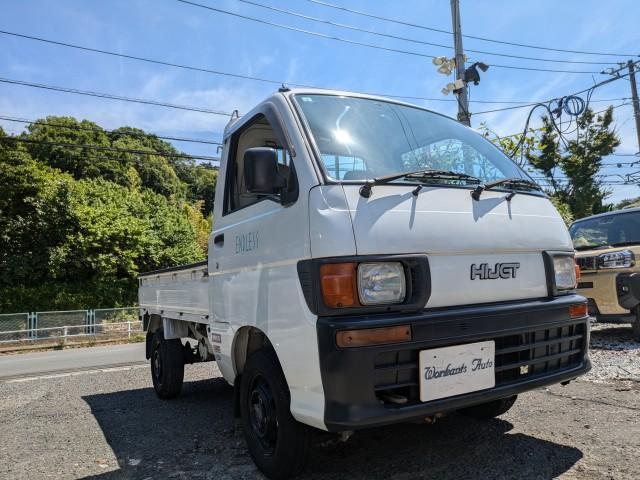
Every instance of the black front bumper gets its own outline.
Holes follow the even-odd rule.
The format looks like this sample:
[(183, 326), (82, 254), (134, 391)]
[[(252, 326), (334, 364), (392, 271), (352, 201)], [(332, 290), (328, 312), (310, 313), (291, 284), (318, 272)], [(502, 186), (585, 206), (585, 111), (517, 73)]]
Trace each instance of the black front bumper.
[[(320, 365), (325, 397), (325, 424), (330, 431), (350, 430), (405, 421), (506, 397), (542, 386), (573, 379), (589, 370), (591, 365), (588, 357), (589, 317), (570, 318), (568, 308), (570, 304), (585, 303), (585, 299), (577, 294), (550, 299), (424, 311), (414, 314), (388, 315), (353, 318), (343, 317), (320, 317), (317, 324), (320, 354)], [(494, 339), (496, 348), (495, 361), (496, 383), (494, 388), (427, 402), (420, 402), (418, 357), (420, 350)], [(413, 341), (394, 345), (350, 348), (338, 348), (335, 339), (338, 330), (411, 324)], [(399, 404), (388, 399), (404, 397), (406, 403)]]

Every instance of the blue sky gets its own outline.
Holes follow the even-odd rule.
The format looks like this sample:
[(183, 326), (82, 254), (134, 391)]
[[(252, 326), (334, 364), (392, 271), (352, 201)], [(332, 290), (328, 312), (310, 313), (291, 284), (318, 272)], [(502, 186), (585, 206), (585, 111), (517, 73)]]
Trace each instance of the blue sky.
[[(443, 98), (440, 89), (452, 79), (437, 73), (429, 58), (368, 48), (285, 30), (169, 0), (120, 0), (98, 1), (76, 0), (4, 0), (0, 25), (2, 30), (128, 54), (294, 83), (402, 95)], [(276, 85), (143, 63), (0, 35), (0, 77), (229, 111), (236, 109), (243, 113), (276, 89)], [(640, 8), (635, 0), (608, 2), (594, 0), (554, 1), (460, 0), (464, 34), (574, 50), (640, 53)], [(128, 124), (159, 134), (219, 140), (227, 118), (218, 116), (66, 94), (0, 83), (0, 115), (35, 118), (51, 115), (69, 115), (92, 120), (109, 129)], [(578, 91), (606, 77), (599, 75), (523, 71), (492, 67), (482, 77), (481, 85), (472, 87), (472, 100), (530, 101), (556, 97)], [(451, 55), (451, 50), (360, 33), (277, 13), (233, 0), (194, 0), (199, 3), (282, 24), (357, 41), (432, 55)], [(451, 46), (451, 36), (363, 17), (302, 0), (254, 0), (259, 3), (372, 30)], [(446, 30), (452, 28), (448, 0), (367, 1), (363, 0), (326, 0), (351, 8)], [(465, 48), (549, 59), (615, 62), (628, 57), (604, 57), (529, 49), (466, 39)], [(483, 121), (502, 136), (522, 130), (528, 108), (474, 116), (473, 127)], [(600, 70), (606, 66), (540, 62), (469, 53), (470, 58), (488, 63), (571, 70)], [(623, 142), (617, 153), (634, 153), (638, 150), (630, 104), (615, 110), (616, 128)], [(596, 91), (594, 100), (629, 97), (629, 81), (620, 80)], [(193, 154), (216, 155), (214, 146), (176, 142), (179, 149)], [(440, 112), (455, 116), (455, 103), (435, 101), (413, 101)], [(640, 195), (636, 185), (616, 186), (611, 201)], [(608, 166), (602, 173), (627, 174), (637, 169)], [(0, 120), (0, 126), (13, 133), (21, 131), (21, 125)], [(472, 103), (472, 113), (502, 106)], [(606, 163), (630, 160), (622, 157), (612, 157)], [(604, 108), (608, 103), (595, 103), (596, 109)]]

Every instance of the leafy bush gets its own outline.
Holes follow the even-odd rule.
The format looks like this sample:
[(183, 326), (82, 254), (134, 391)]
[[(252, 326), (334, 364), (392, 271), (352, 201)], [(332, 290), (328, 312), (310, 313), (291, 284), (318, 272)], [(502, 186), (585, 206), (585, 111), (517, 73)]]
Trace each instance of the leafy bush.
[[(200, 192), (213, 197), (217, 175), (209, 173), (189, 173), (189, 161), (171, 162), (162, 156), (121, 153), (105, 159), (89, 149), (67, 148), (55, 145), (7, 143), (0, 143), (0, 183), (4, 191), (0, 198), (0, 312), (111, 307), (133, 305), (137, 297), (137, 275), (141, 272), (206, 259), (207, 238), (211, 223), (202, 213), (208, 203), (212, 206), (212, 198), (199, 198)], [(140, 137), (141, 131), (125, 128), (109, 133), (92, 123), (67, 117), (50, 117), (32, 126), (21, 137), (58, 143), (78, 143), (150, 151), (177, 152), (172, 146), (154, 137)], [(53, 124), (63, 124), (69, 128), (53, 128)]]

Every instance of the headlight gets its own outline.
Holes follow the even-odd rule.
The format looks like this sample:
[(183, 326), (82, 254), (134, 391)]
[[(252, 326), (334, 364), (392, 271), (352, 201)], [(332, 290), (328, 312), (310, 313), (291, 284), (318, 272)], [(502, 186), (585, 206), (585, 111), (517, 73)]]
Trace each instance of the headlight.
[(398, 262), (374, 262), (370, 263), (362, 263), (358, 265), (358, 291), (360, 302), (364, 305), (385, 304), (400, 303), (404, 301), (406, 293), (406, 285), (404, 269), (402, 264)]
[(598, 268), (625, 268), (634, 266), (635, 260), (633, 252), (629, 250), (624, 250), (622, 251), (613, 252), (609, 253), (605, 253), (598, 256)]
[(552, 257), (553, 265), (554, 279), (556, 290), (568, 290), (576, 288), (576, 270), (574, 257), (569, 255), (556, 255)]

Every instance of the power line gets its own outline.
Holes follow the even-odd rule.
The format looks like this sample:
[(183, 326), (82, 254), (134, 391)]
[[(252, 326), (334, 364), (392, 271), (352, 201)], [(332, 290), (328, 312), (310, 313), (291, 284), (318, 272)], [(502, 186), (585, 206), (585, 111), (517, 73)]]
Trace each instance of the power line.
[[(29, 82), (21, 80), (9, 79), (0, 77), (0, 83), (12, 84), (56, 91), (67, 93), (128, 102), (144, 104), (183, 110), (226, 116), (232, 116), (232, 113), (206, 109), (199, 107), (174, 104), (145, 99), (126, 97), (99, 92), (87, 91), (71, 88)], [(474, 115), (490, 113), (527, 107), (550, 101), (551, 100), (544, 100), (540, 102), (534, 102), (508, 107), (478, 112), (475, 112)], [(620, 75), (622, 76), (609, 79), (590, 88), (593, 88), (622, 78), (626, 75)], [(604, 99), (594, 101), (605, 102), (610, 100)], [(585, 89), (575, 94), (582, 93), (589, 89)], [(514, 102), (504, 102), (508, 104)]]
[[(261, 19), (201, 4), (187, 0), (176, 0), (179, 2), (189, 5), (232, 16), (274, 27), (318, 37), (355, 45), (391, 52), (433, 59), (437, 56), (412, 51), (376, 45), (312, 31)], [(604, 73), (598, 71), (564, 70), (508, 65), (491, 64), (490, 65), (495, 68), (500, 68), (520, 70), (559, 73), (592, 74), (600, 75)]]
[[(537, 128), (530, 128), (525, 132), (520, 132), (512, 134), (507, 135), (499, 136), (493, 132), (498, 138), (508, 138), (513, 137), (520, 136), (527, 133), (533, 133), (537, 131), (542, 131), (545, 127), (539, 127)], [(622, 107), (631, 104), (627, 102), (623, 102), (622, 104), (610, 106), (614, 109)], [(600, 110), (593, 113), (595, 115), (597, 115), (605, 112), (609, 109), (607, 107), (606, 109)], [(620, 98), (619, 100), (629, 100), (629, 98)], [(591, 103), (595, 102), (592, 99), (590, 102)], [(609, 154), (612, 155), (620, 155), (618, 154)], [(616, 100), (615, 98), (610, 100)], [(635, 156), (634, 154), (629, 156)]]
[[(278, 85), (286, 84), (293, 87), (339, 89), (335, 87), (320, 86), (308, 84), (287, 82), (283, 80), (272, 79), (216, 70), (204, 67), (193, 66), (133, 55), (126, 54), (69, 43), (28, 35), (0, 30), (0, 34), (2, 34), (59, 46), (137, 61), (211, 74), (260, 82)], [(456, 99), (439, 98), (427, 97), (375, 92), (358, 92), (363, 94), (402, 99), (413, 100), (445, 102), (456, 102)], [(537, 101), (510, 101), (488, 100), (473, 100), (472, 98), (471, 103), (488, 104), (512, 104), (516, 105), (537, 103)], [(606, 102), (611, 100), (604, 99), (602, 100), (591, 100), (594, 102)]]
[(57, 146), (65, 148), (83, 148), (95, 150), (146, 155), (162, 156), (172, 158), (182, 158), (198, 160), (219, 161), (219, 158), (210, 156), (191, 155), (183, 154), (175, 154), (166, 152), (150, 151), (135, 149), (128, 149), (117, 147), (105, 146), (99, 145), (81, 144), (30, 139), (10, 136), (0, 136), (0, 141), (25, 143), (52, 146)]
[(118, 132), (113, 130), (109, 130), (98, 127), (96, 128), (79, 125), (69, 125), (52, 123), (41, 120), (33, 120), (0, 115), (0, 120), (3, 120), (11, 122), (34, 125), (35, 124), (49, 126), (56, 128), (61, 128), (90, 131), (101, 132), (123, 136), (158, 139), (182, 142), (207, 144), (212, 145), (222, 145), (222, 143), (218, 141), (211, 141), (198, 139), (167, 136), (163, 136), (151, 133), (131, 132)]
[[(586, 92), (591, 92), (600, 87), (610, 83), (626, 77), (629, 74), (625, 74), (607, 79), (589, 87), (579, 91), (564, 96), (576, 96)], [(483, 111), (478, 112), (474, 112), (474, 115), (477, 115), (517, 109), (536, 106), (546, 102), (552, 101), (555, 99), (551, 99), (544, 102), (533, 102), (526, 104)]]
[[(464, 34), (463, 37), (487, 42), (541, 50), (578, 54), (602, 56), (629, 57), (639, 56), (638, 54), (620, 53), (611, 53), (575, 50), (549, 47), (538, 45), (520, 43), (493, 39), (485, 37)], [(318, 0), (307, 0), (309, 2), (333, 9), (345, 11), (350, 13), (383, 21), (426, 30), (445, 34), (452, 35), (452, 31), (430, 27), (401, 20), (395, 19), (360, 11)]]
[[(449, 45), (429, 42), (416, 39), (390, 34), (380, 32), (342, 23), (334, 22), (304, 14), (263, 4), (249, 0), (236, 0), (236, 1), (272, 11), (299, 18), (336, 27), (383, 37), (419, 44), (432, 46), (449, 49), (454, 49)], [(532, 57), (470, 49), (466, 48), (466, 52), (478, 53), (484, 55), (496, 56), (526, 60), (570, 64), (612, 65), (612, 62), (604, 62), (584, 61), (553, 59)]]
[(127, 97), (104, 93), (74, 89), (70, 88), (35, 83), (19, 80), (8, 79), (0, 77), (0, 83), (3, 83), (19, 85), (62, 92), (95, 97), (113, 100), (143, 104), (158, 106), (175, 109), (225, 116), (232, 116), (232, 113), (213, 110), (192, 106), (188, 106), (162, 102), (152, 100)]

